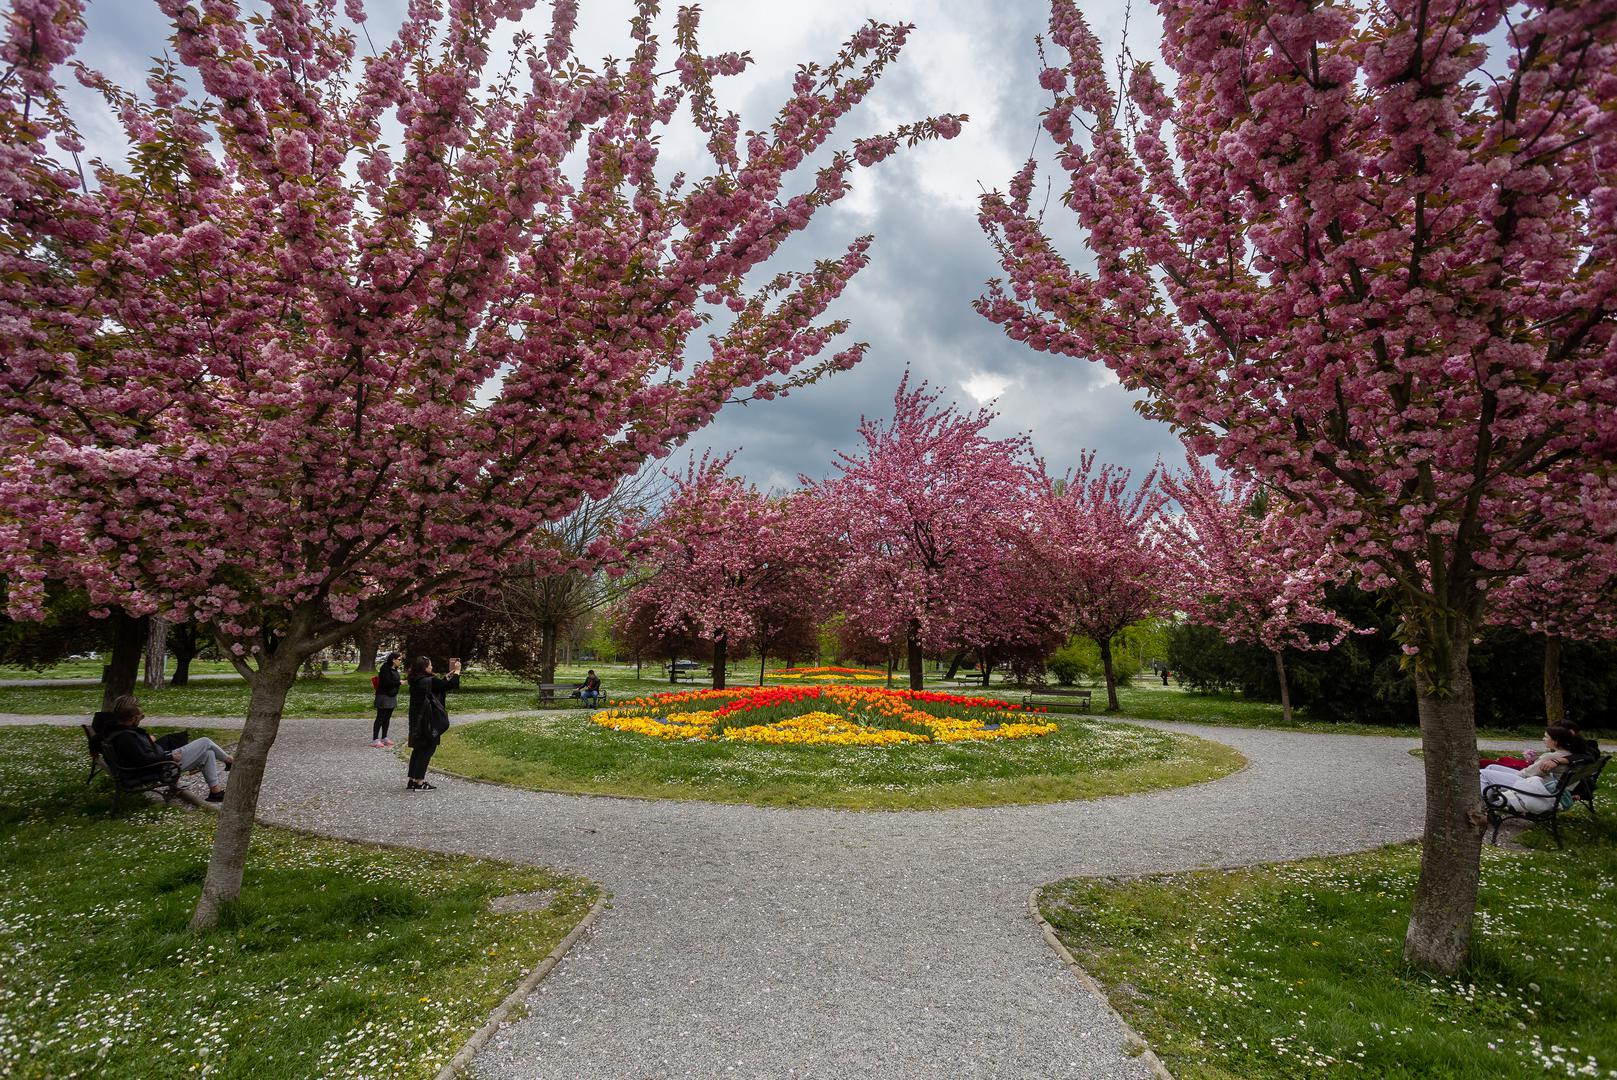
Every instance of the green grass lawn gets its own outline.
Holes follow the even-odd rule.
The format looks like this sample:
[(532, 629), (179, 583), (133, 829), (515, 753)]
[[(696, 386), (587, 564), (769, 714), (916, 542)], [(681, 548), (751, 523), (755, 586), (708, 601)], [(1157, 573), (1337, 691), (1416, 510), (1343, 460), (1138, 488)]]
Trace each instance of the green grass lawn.
[[(255, 833), (243, 895), (215, 932), (196, 936), (185, 928), (206, 868), (214, 816), (128, 800), (114, 810), (107, 781), (83, 784), (83, 738), (75, 729), (0, 728), (0, 1074), (21, 1078), (88, 1076), (131, 1078), (213, 1077), (270, 1080), (315, 1077), (433, 1075), (521, 978), (579, 921), (597, 894), (588, 882), (538, 868), (318, 839), (261, 825)], [(551, 890), (549, 906), (514, 914), (493, 914), (487, 904), (495, 896)]]
[(1567, 850), (1485, 848), (1479, 914), (1470, 967), (1457, 978), (1434, 977), (1405, 966), (1399, 958), (1418, 866), (1418, 848), (1404, 844), (1357, 855), (1230, 871), (1213, 871), (1122, 881), (1083, 879), (1048, 885), (1041, 894), (1042, 909), (1063, 940), (1180, 1080), (1251, 1080), (1340, 1076), (1469, 1080), (1546, 1076), (1617, 1077), (1617, 827), (1595, 823), (1580, 809), (1563, 828)]
[(594, 725), (584, 713), (551, 713), (459, 725), (448, 732), (433, 760), (433, 767), (479, 779), (540, 790), (778, 805), (873, 809), (921, 809), (1060, 801), (1132, 793), (1199, 782), (1228, 774), (1245, 763), (1237, 751), (1210, 741), (1137, 727), (1062, 717), (1060, 731), (1042, 738), (884, 747), (786, 746), (721, 742), (672, 742)]

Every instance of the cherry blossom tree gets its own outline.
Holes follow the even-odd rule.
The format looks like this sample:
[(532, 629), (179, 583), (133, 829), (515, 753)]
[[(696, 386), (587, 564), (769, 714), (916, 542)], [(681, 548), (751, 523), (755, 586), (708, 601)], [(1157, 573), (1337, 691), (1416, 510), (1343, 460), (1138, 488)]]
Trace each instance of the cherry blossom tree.
[(1417, 684), (1426, 776), (1425, 845), (1404, 955), (1413, 963), (1453, 973), (1466, 959), (1475, 907), (1481, 842), (1469, 649), (1497, 581), (1533, 571), (1527, 557), (1537, 537), (1581, 535), (1587, 524), (1617, 514), (1606, 465), (1617, 451), (1617, 259), (1617, 79), (1617, 9), (1606, 3), (1307, 0), (1158, 0), (1172, 90), (1145, 64), (1133, 64), (1122, 100), (1109, 84), (1099, 44), (1070, 0), (1052, 0), (1051, 42), (1067, 54), (1038, 75), (1053, 97), (1042, 122), (1056, 143), (1068, 207), (1093, 252), (1092, 270), (1066, 261), (1034, 211), (1035, 161), (981, 203), (981, 222), (997, 247), (1009, 282), (993, 282), (977, 309), (1033, 348), (1107, 364), (1128, 388), (1145, 392), (1145, 412), (1177, 426), (1193, 450), (1255, 475), (1290, 499), (1300, 526), (1343, 555), (1363, 588), (1392, 591), (1401, 612), (1401, 639)]
[(670, 633), (687, 628), (712, 647), (713, 688), (724, 689), (730, 649), (769, 643), (800, 621), (814, 621), (819, 612), (821, 571), (813, 537), (801, 527), (798, 499), (770, 496), (726, 471), (730, 458), (704, 458), (692, 464), (677, 484), (646, 540), (652, 551), (648, 578), (636, 590), (635, 604), (652, 612), (655, 623)]
[(1507, 625), (1543, 637), (1543, 690), (1546, 724), (1561, 724), (1567, 720), (1562, 684), (1561, 653), (1563, 642), (1617, 639), (1617, 572), (1607, 560), (1595, 556), (1583, 537), (1571, 537), (1562, 548), (1565, 557), (1555, 558), (1553, 549), (1539, 553), (1538, 564), (1531, 574), (1510, 578), (1498, 585), (1490, 599), (1489, 623)]
[(858, 431), (865, 447), (855, 455), (839, 454), (839, 475), (817, 484), (807, 480), (817, 535), (834, 558), (831, 591), (856, 637), (906, 651), (910, 688), (922, 689), (924, 652), (976, 645), (989, 637), (998, 623), (1018, 620), (1017, 599), (1030, 593), (1027, 582), (1006, 579), (1036, 484), (1026, 438), (994, 439), (983, 434), (995, 415), (986, 410), (965, 414), (952, 406), (938, 407), (939, 396), (923, 383), (911, 390), (907, 372), (895, 393), (893, 417), (883, 421), (862, 418)]
[[(86, 588), (96, 604), (206, 622), (251, 685), (251, 703), (194, 925), (207, 927), (238, 890), (265, 761), (300, 662), (388, 612), (422, 613), (437, 594), (481, 582), (527, 537), (710, 421), (727, 400), (773, 396), (860, 359), (859, 344), (823, 357), (844, 325), (821, 315), (868, 258), (869, 236), (805, 270), (760, 271), (782, 242), (850, 189), (852, 173), (920, 140), (953, 136), (963, 118), (943, 115), (833, 148), (833, 131), (896, 59), (911, 27), (866, 24), (829, 63), (801, 66), (774, 123), (752, 132), (716, 104), (716, 83), (750, 63), (746, 53), (703, 54), (694, 7), (678, 10), (671, 49), (657, 39), (651, 0), (635, 5), (629, 57), (589, 69), (573, 55), (577, 0), (556, 0), (546, 35), (519, 31), (508, 59), (491, 56), (491, 43), (531, 5), (523, 0), (463, 0), (408, 5), (397, 36), (360, 56), (361, 1), (277, 0), (249, 19), (229, 0), (155, 0), (173, 28), (170, 50), (139, 95), (82, 66), (74, 74), (107, 102), (127, 141), (88, 161), (58, 81), (84, 31), (81, 0), (13, 0), (1, 37), (0, 320), (6, 327), (0, 557), (14, 614), (29, 614), (51, 574)], [(686, 109), (714, 170), (708, 176), (657, 178), (661, 136)], [(813, 154), (822, 165), (799, 185), (798, 170)]]
[(1330, 549), (1316, 548), (1283, 507), (1271, 506), (1267, 491), (1253, 479), (1234, 476), (1218, 481), (1194, 454), (1188, 454), (1185, 473), (1163, 477), (1163, 490), (1178, 506), (1181, 513), (1165, 515), (1163, 540), (1175, 606), (1197, 623), (1215, 628), (1229, 643), (1262, 646), (1274, 656), (1285, 722), (1293, 721), (1284, 650), (1324, 651), (1337, 645), (1354, 628), (1326, 605), (1325, 587), (1342, 576), (1339, 561)]
[(1162, 612), (1169, 593), (1169, 572), (1160, 515), (1166, 497), (1158, 483), (1158, 470), (1153, 469), (1137, 487), (1130, 488), (1131, 471), (1104, 464), (1096, 468), (1096, 454), (1085, 450), (1076, 471), (1058, 482), (1045, 477), (1044, 488), (1034, 506), (1032, 529), (1043, 556), (1047, 586), (1067, 603), (1073, 630), (1097, 642), (1107, 688), (1108, 711), (1119, 711), (1111, 642), (1130, 625)]

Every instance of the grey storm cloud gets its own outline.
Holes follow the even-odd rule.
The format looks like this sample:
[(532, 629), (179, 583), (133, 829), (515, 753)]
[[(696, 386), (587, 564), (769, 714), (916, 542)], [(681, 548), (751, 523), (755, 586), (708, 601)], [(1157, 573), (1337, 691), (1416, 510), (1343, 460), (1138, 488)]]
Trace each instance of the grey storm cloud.
[[(970, 306), (999, 268), (975, 217), (981, 192), (1003, 186), (1032, 150), (1048, 165), (1049, 141), (1039, 137), (1038, 117), (1049, 96), (1038, 87), (1035, 36), (1044, 31), (1049, 10), (1043, 0), (834, 0), (789, 7), (746, 0), (713, 0), (703, 5), (703, 44), (708, 51), (751, 50), (755, 62), (746, 74), (722, 84), (722, 105), (740, 111), (743, 128), (767, 126), (800, 61), (830, 59), (840, 42), (868, 18), (917, 24), (903, 54), (864, 103), (843, 120), (835, 145), (930, 114), (955, 111), (972, 117), (958, 139), (909, 148), (873, 169), (856, 171), (854, 193), (819, 215), (809, 230), (788, 242), (769, 265), (769, 274), (838, 253), (855, 235), (874, 233), (871, 265), (857, 276), (829, 313), (852, 324), (846, 340), (870, 343), (861, 365), (779, 400), (726, 409), (681, 452), (736, 451), (734, 468), (764, 487), (794, 487), (798, 475), (829, 476), (838, 450), (855, 449), (860, 415), (884, 416), (905, 368), (966, 409), (991, 402), (998, 412), (994, 434), (1027, 433), (1053, 473), (1073, 468), (1084, 448), (1141, 476), (1160, 458), (1178, 465), (1184, 452), (1168, 427), (1137, 415), (1131, 397), (1100, 364), (1035, 352), (1009, 339)], [(152, 57), (165, 51), (168, 26), (150, 0), (92, 0), (83, 60), (136, 87)], [(626, 1), (584, 4), (576, 43), (585, 58), (628, 53)], [(81, 93), (75, 103), (92, 155), (119, 150), (112, 118)], [(1125, 0), (1096, 0), (1084, 10), (1109, 53), (1115, 55), (1124, 35)], [(1051, 223), (1074, 264), (1088, 264), (1080, 239), (1065, 223), (1058, 178), (1050, 195)], [(1128, 36), (1135, 55), (1151, 55), (1159, 32), (1152, 10), (1135, 7)], [(371, 32), (378, 42), (397, 24), (403, 0), (370, 0)], [(541, 3), (526, 19), (542, 33), (550, 13)], [(669, 172), (682, 163), (679, 139), (669, 138)], [(812, 184), (812, 162), (797, 185)]]

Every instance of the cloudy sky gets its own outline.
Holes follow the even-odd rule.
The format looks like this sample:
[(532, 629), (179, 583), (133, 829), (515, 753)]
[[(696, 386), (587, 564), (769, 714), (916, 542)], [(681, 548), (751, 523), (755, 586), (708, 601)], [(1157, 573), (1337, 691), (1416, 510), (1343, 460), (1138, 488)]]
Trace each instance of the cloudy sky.
[[(804, 267), (865, 231), (876, 234), (872, 265), (858, 276), (832, 312), (853, 322), (849, 338), (870, 342), (862, 365), (782, 400), (728, 410), (692, 445), (738, 451), (736, 467), (762, 486), (790, 487), (800, 472), (819, 477), (832, 471), (835, 450), (853, 449), (859, 416), (884, 414), (906, 365), (964, 407), (995, 402), (997, 434), (1027, 431), (1053, 471), (1066, 471), (1085, 447), (1142, 475), (1160, 455), (1177, 465), (1183, 453), (1167, 427), (1137, 416), (1130, 398), (1102, 366), (1036, 353), (1011, 341), (969, 307), (998, 266), (975, 218), (979, 192), (1004, 185), (1032, 148), (1050, 149), (1038, 129), (1038, 115), (1049, 96), (1035, 85), (1038, 63), (1034, 40), (1048, 18), (1044, 0), (823, 0), (794, 6), (750, 0), (710, 0), (702, 5), (705, 51), (751, 50), (755, 62), (749, 73), (723, 83), (721, 105), (740, 111), (743, 129), (768, 125), (799, 62), (830, 59), (843, 39), (868, 18), (916, 24), (904, 54), (864, 105), (843, 121), (839, 143), (939, 111), (965, 113), (971, 118), (959, 138), (902, 152), (874, 169), (857, 171), (854, 193), (818, 217), (810, 232), (787, 243), (770, 268)], [(164, 50), (167, 30), (152, 0), (91, 0), (83, 60), (136, 87), (151, 56)], [(630, 6), (622, 0), (585, 0), (577, 44), (583, 58), (627, 54), (625, 28)], [(1111, 54), (1123, 37), (1124, 0), (1094, 0), (1083, 9)], [(1150, 6), (1135, 5), (1127, 37), (1135, 55), (1153, 56), (1159, 29)], [(111, 128), (83, 98), (75, 106), (93, 153), (110, 151)], [(394, 24), (403, 0), (370, 0), (371, 32), (379, 42)], [(548, 6), (529, 17), (537, 30), (548, 23)], [(670, 167), (688, 149), (670, 141)], [(1073, 236), (1068, 256), (1084, 262), (1081, 246)]]

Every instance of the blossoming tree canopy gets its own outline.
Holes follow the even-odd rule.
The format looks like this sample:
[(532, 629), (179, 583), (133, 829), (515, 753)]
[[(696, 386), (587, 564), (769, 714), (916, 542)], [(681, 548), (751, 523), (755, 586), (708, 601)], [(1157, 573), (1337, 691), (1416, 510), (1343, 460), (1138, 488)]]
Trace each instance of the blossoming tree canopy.
[(811, 536), (803, 527), (797, 498), (772, 496), (725, 472), (730, 458), (693, 461), (677, 484), (650, 535), (649, 578), (639, 586), (632, 603), (648, 612), (666, 633), (688, 629), (713, 647), (713, 688), (724, 689), (729, 648), (746, 644), (766, 645), (793, 623), (808, 619), (818, 608), (821, 594), (818, 552)]
[(1129, 470), (1107, 465), (1096, 466), (1096, 454), (1086, 450), (1076, 471), (1058, 483), (1045, 478), (1044, 488), (1033, 507), (1033, 528), (1044, 559), (1047, 581), (1041, 585), (1067, 601), (1072, 627), (1098, 644), (1106, 681), (1109, 711), (1120, 709), (1111, 649), (1113, 639), (1131, 625), (1162, 611), (1169, 592), (1169, 571), (1159, 515), (1166, 498), (1158, 483), (1158, 471), (1153, 469), (1137, 487), (1131, 488)]
[(1218, 481), (1193, 453), (1187, 453), (1185, 473), (1164, 475), (1163, 492), (1178, 505), (1178, 514), (1165, 514), (1163, 538), (1174, 605), (1197, 622), (1215, 628), (1228, 642), (1262, 646), (1274, 655), (1285, 718), (1289, 724), (1292, 716), (1284, 657), (1285, 649), (1326, 650), (1338, 644), (1354, 628), (1326, 605), (1325, 586), (1341, 577), (1340, 561), (1329, 548), (1317, 549), (1286, 508), (1267, 504), (1267, 491), (1253, 479), (1233, 476)]
[(1034, 477), (1026, 438), (994, 439), (984, 434), (994, 415), (985, 410), (969, 414), (939, 403), (939, 395), (923, 384), (911, 389), (907, 372), (895, 394), (893, 416), (886, 420), (862, 419), (858, 432), (864, 448), (855, 454), (839, 454), (841, 475), (810, 487), (818, 530), (837, 557), (833, 590), (849, 624), (863, 636), (907, 650), (911, 689), (922, 689), (922, 648), (943, 649), (981, 642), (993, 622), (1014, 617), (1016, 613), (995, 608), (994, 601), (1016, 593), (1002, 579), (1010, 571)]
[[(910, 28), (869, 23), (827, 64), (801, 67), (773, 124), (749, 133), (715, 102), (718, 81), (745, 68), (747, 54), (700, 52), (695, 8), (678, 11), (671, 49), (654, 35), (655, 4), (636, 5), (628, 58), (589, 69), (573, 53), (576, 0), (556, 0), (547, 34), (517, 33), (510, 57), (491, 57), (491, 41), (531, 5), (517, 0), (410, 4), (396, 37), (359, 51), (362, 4), (280, 0), (249, 19), (227, 0), (157, 0), (173, 28), (172, 51), (138, 95), (82, 67), (76, 77), (108, 102), (128, 145), (86, 148), (58, 83), (83, 32), (81, 0), (15, 0), (0, 42), (4, 225), (0, 238), (0, 314), (9, 340), (1, 382), (7, 462), (0, 548), (15, 613), (33, 611), (48, 574), (83, 583), (97, 603), (206, 620), (253, 683), (253, 699), (217, 849), (244, 853), (262, 765), (299, 660), (377, 617), (491, 573), (506, 550), (711, 420), (727, 399), (772, 395), (860, 359), (858, 344), (822, 358), (844, 326), (821, 315), (867, 259), (870, 237), (855, 238), (840, 256), (750, 282), (783, 241), (849, 190), (852, 174), (908, 143), (955, 134), (962, 117), (935, 116), (833, 150), (832, 132), (897, 57)], [(685, 106), (712, 162), (710, 175), (658, 179), (660, 134)], [(198, 919), (237, 889), (211, 874)], [(795, 170), (822, 148), (824, 165), (799, 185)], [(718, 312), (728, 322), (692, 342)]]
[(1533, 570), (1522, 555), (1538, 536), (1576, 535), (1615, 507), (1595, 478), (1617, 449), (1617, 186), (1617, 10), (1602, 2), (1485, 4), (1408, 0), (1317, 5), (1269, 0), (1158, 0), (1172, 90), (1144, 63), (1130, 70), (1122, 102), (1108, 83), (1100, 45), (1070, 0), (1053, 0), (1050, 40), (1067, 54), (1038, 75), (1052, 96), (1043, 124), (1056, 142), (1069, 207), (1095, 256), (1093, 273), (1067, 263), (1045, 232), (1033, 205), (1034, 161), (980, 209), (1007, 276), (978, 301), (979, 311), (1037, 349), (1106, 362), (1126, 386), (1146, 391), (1149, 413), (1177, 425), (1195, 452), (1214, 454), (1222, 468), (1249, 470), (1292, 500), (1300, 523), (1348, 559), (1365, 588), (1394, 590), (1419, 692), (1427, 788), (1424, 864), (1405, 951), (1410, 960), (1453, 972), (1467, 955), (1481, 847), (1467, 650), (1498, 579)]

